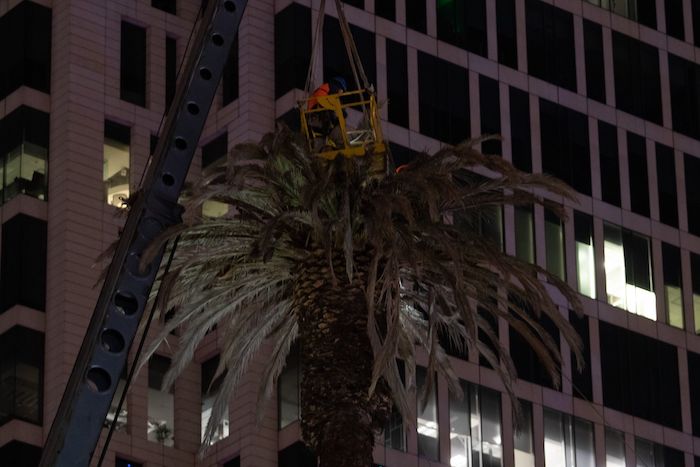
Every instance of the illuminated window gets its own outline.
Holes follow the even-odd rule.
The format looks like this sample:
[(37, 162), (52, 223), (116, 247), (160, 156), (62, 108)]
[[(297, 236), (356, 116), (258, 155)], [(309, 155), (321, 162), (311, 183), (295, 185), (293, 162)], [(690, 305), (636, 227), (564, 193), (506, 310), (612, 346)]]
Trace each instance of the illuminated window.
[(606, 427), (605, 432), (606, 467), (626, 467), (624, 437), (624, 433), (611, 429)]
[(544, 428), (545, 466), (550, 467), (595, 467), (595, 453), (593, 427), (592, 423), (569, 415), (545, 408), (544, 413)]
[(111, 205), (122, 208), (126, 207), (125, 201), (128, 199), (130, 192), (129, 182), (130, 152), (130, 128), (110, 121), (105, 121), (104, 130), (104, 151), (103, 174), (104, 190), (106, 202)]
[(675, 327), (683, 329), (684, 327), (683, 304), (681, 282), (681, 264), (680, 251), (678, 247), (666, 243), (662, 243), (663, 272), (664, 276), (664, 288), (667, 319), (668, 324)]
[(535, 467), (535, 462), (533, 440), (532, 413), (532, 403), (525, 401), (520, 401), (521, 407), (521, 413), (522, 419), (518, 427), (514, 428), (514, 445), (515, 467)]
[(498, 467), (503, 465), (503, 460), (501, 432), (501, 400), (498, 392), (463, 381), (460, 381), (464, 396), (462, 401), (450, 394), (450, 461), (451, 467), (486, 466)]
[[(202, 400), (201, 411), (201, 438), (204, 439), (208, 424), (211, 417), (213, 406), (217, 392), (223, 380), (223, 374), (214, 379), (219, 363), (219, 357), (218, 355), (202, 363), (201, 374), (201, 396)], [(212, 440), (212, 444), (220, 440), (229, 436), (229, 422), (228, 405), (224, 411), (224, 415), (221, 422), (217, 428), (215, 435)]]
[(593, 243), (593, 221), (591, 216), (575, 211), (574, 216), (575, 243), (576, 249), (577, 280), (578, 290), (581, 294), (594, 299), (596, 298), (595, 269), (595, 259)]
[(164, 377), (170, 366), (170, 359), (155, 354), (150, 360), (148, 366), (148, 381), (149, 385), (148, 396), (148, 409), (147, 434), (149, 441), (159, 442), (167, 446), (173, 446), (174, 418), (174, 396), (171, 389), (170, 391), (164, 391), (162, 387)]
[(656, 307), (656, 298), (653, 290), (649, 238), (607, 223), (604, 226), (604, 262), (606, 277), (607, 301), (612, 305), (653, 320), (657, 320)]
[(700, 255), (690, 252), (691, 264), (692, 292), (693, 298), (693, 310), (696, 334), (700, 334)]
[(533, 217), (533, 212), (531, 207), (523, 207), (519, 206), (515, 208), (515, 235), (516, 233), (515, 256), (519, 259), (531, 263), (535, 262), (534, 230)]
[[(417, 421), (418, 443), (418, 455), (435, 461), (439, 460), (439, 432), (437, 412), (436, 384), (433, 380), (432, 388), (427, 395), (425, 406), (421, 411), (421, 401), (418, 399)], [(428, 375), (426, 369), (421, 367), (417, 367), (416, 372), (416, 385), (419, 399), (424, 386), (428, 384), (427, 379)]]
[(563, 280), (565, 279), (565, 262), (564, 239), (564, 234), (563, 225), (560, 219), (551, 211), (545, 209), (545, 220), (546, 270)]
[(285, 367), (278, 378), (278, 416), (279, 430), (299, 419), (299, 412), (300, 408), (299, 399), (299, 385), (300, 371), (299, 352), (297, 347), (293, 347), (288, 355)]

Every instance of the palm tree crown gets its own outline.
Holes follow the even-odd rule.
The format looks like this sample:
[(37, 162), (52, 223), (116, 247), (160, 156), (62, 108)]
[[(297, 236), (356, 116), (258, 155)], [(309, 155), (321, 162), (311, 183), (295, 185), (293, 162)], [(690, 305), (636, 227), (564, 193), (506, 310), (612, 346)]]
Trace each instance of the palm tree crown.
[[(562, 209), (542, 193), (571, 199), (571, 192), (564, 184), (546, 175), (521, 173), (501, 158), (478, 153), (479, 139), (443, 149), (433, 155), (423, 154), (399, 172), (376, 177), (367, 158), (323, 160), (311, 156), (294, 133), (283, 129), (265, 136), (260, 144), (237, 145), (229, 166), (216, 168), (193, 187), (187, 203), (184, 224), (168, 231), (151, 250), (156, 251), (170, 239), (180, 238), (172, 269), (161, 280), (161, 310), (175, 310), (146, 354), (152, 354), (173, 329), (182, 326), (181, 341), (163, 385), (169, 386), (192, 358), (197, 345), (215, 324), (225, 336), (219, 371), (222, 381), (203, 445), (208, 446), (231, 395), (264, 341), (273, 348), (261, 384), (261, 400), (270, 396), (293, 342), (300, 339), (306, 383), (302, 382), (302, 435), (318, 451), (331, 438), (309, 425), (331, 425), (321, 411), (343, 412), (337, 406), (304, 410), (314, 391), (329, 391), (314, 382), (329, 363), (313, 363), (321, 348), (340, 347), (344, 353), (366, 352), (363, 376), (349, 375), (365, 382), (344, 398), (363, 398), (373, 431), (382, 425), (388, 396), (407, 418), (411, 412), (397, 366), (397, 358), (404, 362), (409, 383), (414, 379), (417, 348), (428, 353), (428, 370), (444, 375), (455, 393), (462, 393), (437, 335), (442, 335), (463, 348), (476, 349), (502, 377), (506, 391), (512, 395), (515, 376), (513, 364), (486, 316), (502, 318), (530, 344), (553, 379), (557, 378), (561, 360), (558, 345), (540, 324), (541, 314), (553, 321), (579, 357), (580, 340), (548, 294), (542, 278), (559, 290), (575, 310), (580, 308), (577, 297), (564, 282), (540, 268), (504, 254), (500, 247), (470, 228), (451, 222), (455, 213), (468, 220), (477, 220), (487, 209), (504, 205), (542, 204), (560, 214)], [(213, 219), (200, 215), (202, 203), (212, 200), (230, 205), (227, 215)], [(358, 338), (334, 339), (330, 335), (339, 331)], [(331, 351), (329, 358), (339, 358), (340, 353)]]

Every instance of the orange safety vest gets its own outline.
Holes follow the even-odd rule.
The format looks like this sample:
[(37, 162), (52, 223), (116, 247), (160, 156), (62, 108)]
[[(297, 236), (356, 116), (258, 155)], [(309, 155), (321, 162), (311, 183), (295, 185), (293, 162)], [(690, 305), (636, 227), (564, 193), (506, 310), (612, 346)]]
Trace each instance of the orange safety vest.
[(327, 96), (330, 94), (330, 87), (329, 83), (325, 83), (320, 86), (312, 93), (311, 97), (308, 102), (308, 110), (315, 108), (318, 103), (318, 97)]

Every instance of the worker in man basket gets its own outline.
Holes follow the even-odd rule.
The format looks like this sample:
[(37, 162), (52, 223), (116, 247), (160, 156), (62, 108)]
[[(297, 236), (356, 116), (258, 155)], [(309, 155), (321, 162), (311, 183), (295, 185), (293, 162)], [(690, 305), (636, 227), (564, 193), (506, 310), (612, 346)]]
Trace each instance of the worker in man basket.
[[(314, 139), (314, 150), (319, 151), (324, 147), (329, 140), (337, 146), (338, 144), (342, 145), (342, 138), (340, 134), (334, 134), (339, 132), (339, 123), (337, 115), (330, 110), (315, 112), (309, 116), (309, 125), (316, 134), (320, 136)], [(308, 100), (308, 104), (307, 110), (313, 110), (321, 107), (317, 98), (346, 92), (347, 88), (347, 83), (343, 77), (337, 76), (320, 86), (313, 92)], [(345, 117), (347, 113), (343, 109), (343, 116)]]

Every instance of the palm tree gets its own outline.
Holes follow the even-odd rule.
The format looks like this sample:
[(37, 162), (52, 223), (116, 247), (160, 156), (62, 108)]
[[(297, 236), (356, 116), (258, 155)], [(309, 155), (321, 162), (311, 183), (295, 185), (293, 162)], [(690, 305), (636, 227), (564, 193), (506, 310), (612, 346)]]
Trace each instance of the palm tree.
[[(494, 206), (543, 204), (561, 214), (561, 208), (541, 193), (570, 198), (572, 193), (564, 184), (545, 175), (521, 173), (499, 157), (481, 155), (476, 149), (480, 139), (446, 148), (433, 155), (423, 154), (398, 173), (375, 176), (369, 158), (337, 159), (331, 162), (310, 156), (297, 134), (283, 129), (265, 136), (260, 144), (242, 144), (235, 149), (234, 164), (214, 170), (194, 186), (187, 202), (185, 223), (168, 231), (152, 248), (154, 252), (168, 241), (180, 237), (172, 270), (161, 279), (161, 310), (175, 310), (144, 357), (144, 361), (173, 330), (182, 325), (181, 343), (163, 385), (168, 387), (192, 358), (195, 348), (213, 325), (226, 334), (217, 375), (223, 378), (202, 445), (209, 446), (229, 399), (264, 341), (273, 348), (261, 384), (261, 401), (270, 397), (293, 342), (299, 341), (302, 365), (301, 392), (301, 426), (304, 442), (316, 452), (321, 467), (371, 466), (375, 433), (384, 427), (393, 402), (408, 420), (412, 413), (396, 362), (403, 360), (409, 382), (414, 380), (417, 349), (423, 348), (429, 357), (428, 371), (444, 375), (457, 396), (462, 392), (437, 335), (447, 336), (452, 343), (477, 350), (500, 375), (509, 394), (516, 376), (512, 362), (484, 314), (504, 319), (530, 344), (553, 379), (557, 379), (561, 361), (558, 346), (539, 323), (541, 314), (550, 318), (578, 354), (580, 339), (549, 297), (541, 278), (552, 284), (578, 309), (579, 301), (567, 285), (543, 269), (504, 254), (499, 247), (470, 229), (457, 227), (450, 220), (455, 212), (474, 220)], [(208, 218), (200, 215), (202, 204), (213, 199), (231, 207), (224, 217)], [(487, 171), (492, 177), (475, 177), (472, 170)], [(420, 392), (424, 401), (431, 384)]]

